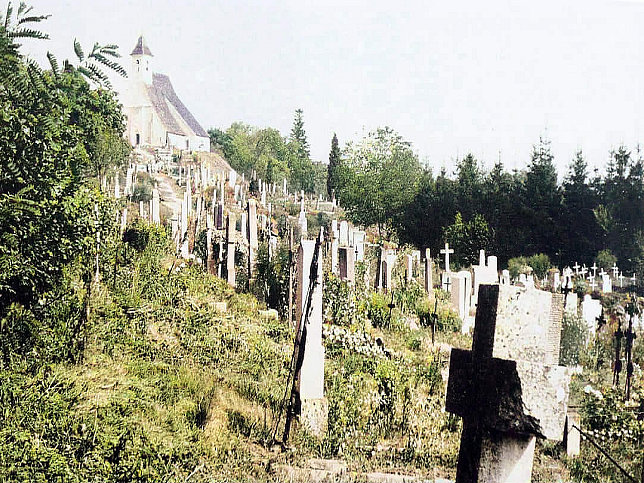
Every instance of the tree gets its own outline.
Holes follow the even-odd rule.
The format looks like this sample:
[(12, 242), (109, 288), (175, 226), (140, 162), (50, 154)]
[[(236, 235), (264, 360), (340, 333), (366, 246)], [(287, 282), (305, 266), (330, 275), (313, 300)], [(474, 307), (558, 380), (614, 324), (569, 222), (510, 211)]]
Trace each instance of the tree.
[(336, 185), (335, 177), (338, 175), (337, 170), (340, 163), (340, 159), (341, 155), (339, 147), (338, 139), (336, 133), (334, 133), (331, 144), (331, 150), (329, 156), (329, 162), (327, 172), (327, 193), (330, 199), (334, 193), (336, 188), (335, 183)]
[(290, 134), (290, 141), (297, 144), (297, 154), (300, 159), (310, 159), (310, 150), (304, 126), (303, 115), (303, 109), (296, 109), (292, 130)]
[(470, 221), (465, 222), (460, 212), (458, 212), (455, 217), (453, 223), (444, 229), (444, 239), (455, 251), (454, 261), (457, 265), (466, 266), (472, 265), (478, 262), (479, 258), (479, 252), (481, 249), (488, 250), (491, 238), (491, 232), (489, 226), (481, 214), (475, 214)]
[(417, 193), (422, 170), (419, 162), (409, 143), (391, 129), (386, 127), (373, 131), (358, 144), (351, 143), (347, 146), (345, 156), (341, 164), (338, 188), (339, 199), (353, 222), (365, 225), (376, 225), (381, 235), (385, 227), (395, 227), (407, 207), (412, 201)]
[(532, 158), (526, 174), (524, 199), (525, 207), (525, 221), (522, 225), (523, 228), (533, 232), (524, 250), (529, 253), (545, 253), (557, 260), (560, 259), (560, 221), (562, 197), (557, 181), (557, 173), (553, 162), (554, 158), (550, 149), (550, 142), (540, 137), (539, 143), (533, 147)]

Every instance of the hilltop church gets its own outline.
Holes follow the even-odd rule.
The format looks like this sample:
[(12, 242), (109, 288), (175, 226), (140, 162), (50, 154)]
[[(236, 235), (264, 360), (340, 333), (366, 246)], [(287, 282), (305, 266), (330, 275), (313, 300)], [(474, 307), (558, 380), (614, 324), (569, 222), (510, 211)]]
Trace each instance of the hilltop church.
[(207, 133), (177, 96), (168, 76), (152, 72), (152, 62), (153, 56), (143, 37), (140, 36), (131, 54), (132, 60), (127, 89), (123, 104), (127, 119), (127, 136), (132, 146), (145, 145), (156, 147), (167, 147), (193, 151), (210, 151), (210, 140)]

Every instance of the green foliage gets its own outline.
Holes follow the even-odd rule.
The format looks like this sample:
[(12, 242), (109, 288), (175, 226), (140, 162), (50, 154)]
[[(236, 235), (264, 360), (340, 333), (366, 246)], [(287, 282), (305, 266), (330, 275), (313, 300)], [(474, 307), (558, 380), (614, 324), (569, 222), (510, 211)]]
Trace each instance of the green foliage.
[(560, 342), (559, 365), (574, 366), (580, 364), (580, 356), (589, 341), (589, 333), (587, 325), (585, 321), (582, 317), (570, 314), (566, 311), (563, 316), (561, 337)]
[(338, 141), (337, 135), (334, 133), (331, 144), (331, 148), (329, 156), (329, 162), (327, 172), (327, 195), (331, 198), (334, 194), (337, 188), (336, 173), (341, 162), (341, 154)]
[(481, 249), (487, 250), (489, 248), (492, 234), (488, 225), (482, 215), (478, 214), (474, 214), (472, 219), (468, 222), (464, 222), (460, 212), (456, 214), (453, 225), (445, 227), (444, 232), (445, 241), (455, 250), (454, 260), (456, 264), (466, 267), (478, 262), (479, 254)]
[(617, 261), (617, 257), (612, 254), (611, 250), (605, 249), (598, 252), (594, 260), (596, 264), (600, 269), (604, 269), (606, 272), (610, 271)]
[(290, 263), (288, 247), (284, 245), (280, 246), (272, 258), (269, 258), (268, 251), (268, 244), (261, 242), (257, 254), (256, 273), (256, 277), (253, 289), (258, 296), (258, 298), (266, 303), (268, 307), (276, 309), (282, 317), (286, 318), (288, 314), (289, 263)]
[(388, 127), (379, 129), (369, 134), (358, 144), (348, 144), (345, 150), (345, 155), (337, 171), (337, 195), (351, 220), (355, 223), (366, 225), (377, 225), (380, 231), (386, 227), (394, 227), (403, 214), (405, 208), (413, 199), (417, 192), (421, 168), (418, 160), (409, 143)]
[(326, 322), (348, 327), (362, 322), (359, 311), (358, 303), (358, 298), (352, 286), (330, 273), (326, 273), (325, 276), (323, 296), (324, 318)]
[(543, 253), (539, 253), (531, 256), (526, 259), (527, 265), (531, 267), (536, 277), (543, 279), (546, 275), (548, 271), (552, 266), (548, 255)]
[(523, 256), (512, 258), (508, 261), (508, 270), (510, 274), (511, 280), (517, 280), (520, 274), (528, 274), (531, 272), (531, 268), (528, 263), (527, 258)]

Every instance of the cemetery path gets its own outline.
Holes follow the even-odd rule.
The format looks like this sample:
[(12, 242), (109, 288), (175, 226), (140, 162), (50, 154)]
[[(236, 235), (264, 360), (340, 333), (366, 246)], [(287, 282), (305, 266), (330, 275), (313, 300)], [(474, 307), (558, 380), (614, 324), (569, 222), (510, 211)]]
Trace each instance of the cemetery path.
[(169, 208), (174, 213), (180, 213), (181, 207), (181, 203), (177, 193), (178, 187), (174, 179), (162, 173), (156, 173), (155, 179), (158, 183), (158, 188), (161, 202)]

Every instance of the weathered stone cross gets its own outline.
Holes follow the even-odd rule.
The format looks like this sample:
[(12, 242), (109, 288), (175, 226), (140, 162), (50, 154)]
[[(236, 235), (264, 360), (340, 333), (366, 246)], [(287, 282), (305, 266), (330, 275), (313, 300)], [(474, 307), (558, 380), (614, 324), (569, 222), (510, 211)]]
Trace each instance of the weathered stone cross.
[(530, 483), (536, 437), (562, 440), (568, 397), (569, 372), (566, 368), (557, 366), (562, 315), (562, 295), (536, 290), (527, 291), (515, 286), (480, 285), (472, 350), (452, 349), (446, 404), (447, 410), (464, 418), (456, 479), (456, 483)]
[(447, 242), (444, 249), (440, 250), (440, 253), (445, 255), (445, 270), (446, 272), (450, 272), (450, 254), (454, 253), (454, 250), (449, 248), (449, 244)]

